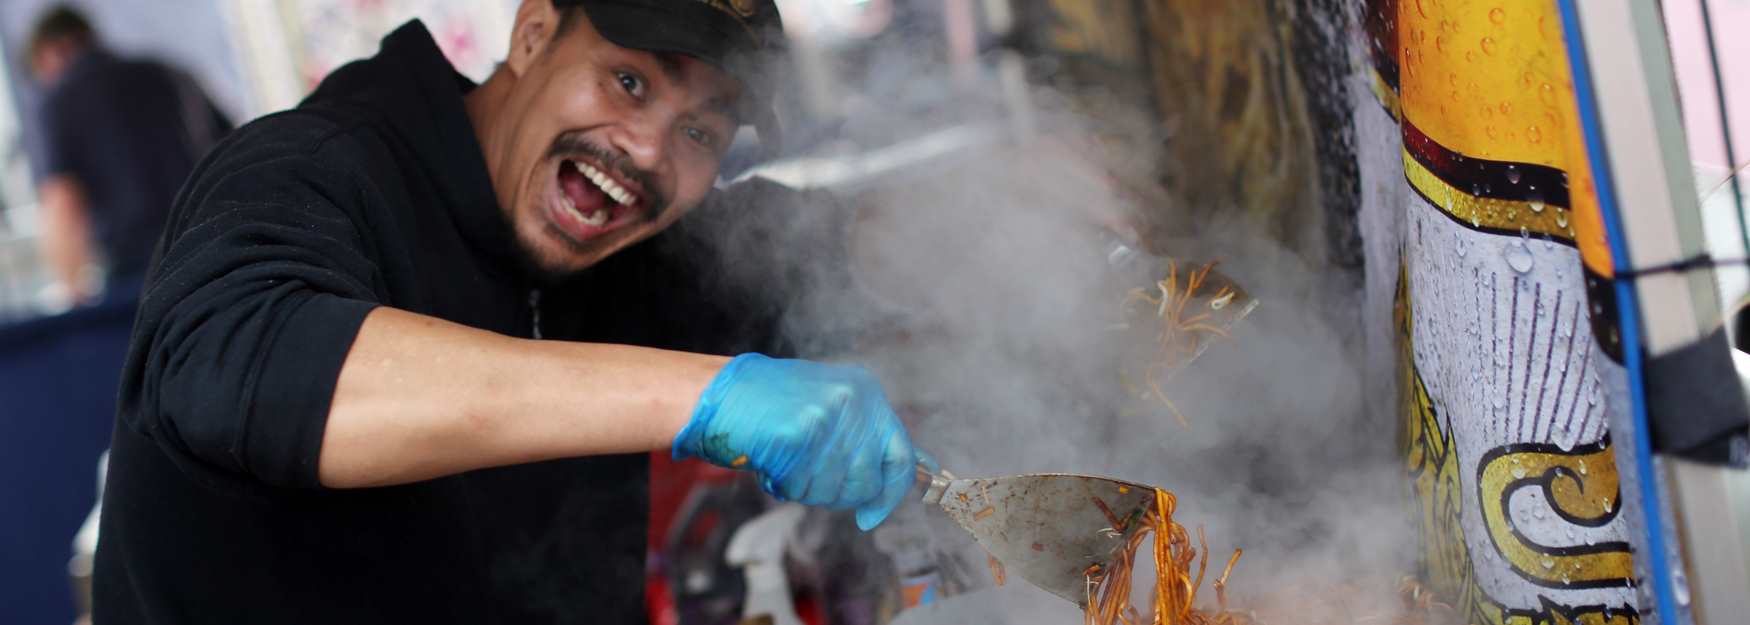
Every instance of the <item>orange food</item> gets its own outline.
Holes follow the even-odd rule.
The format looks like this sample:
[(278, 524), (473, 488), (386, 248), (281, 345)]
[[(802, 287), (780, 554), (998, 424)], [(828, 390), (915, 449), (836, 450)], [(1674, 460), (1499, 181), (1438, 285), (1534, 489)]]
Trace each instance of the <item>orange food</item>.
[(996, 585), (1000, 587), (1004, 585), (1006, 581), (1006, 572), (1001, 561), (992, 555), (987, 555), (987, 564), (993, 576)]
[[(1370, 623), (1381, 625), (1450, 625), (1462, 622), (1452, 606), (1438, 601), (1412, 577), (1402, 578), (1396, 590), (1401, 602), (1357, 615), (1353, 606), (1331, 606), (1331, 598), (1361, 595), (1364, 588), (1382, 580), (1315, 585), (1286, 593), (1286, 601), (1278, 601), (1275, 610), (1265, 609), (1257, 616), (1250, 610), (1230, 611), (1226, 595), (1227, 583), (1242, 552), (1236, 548), (1213, 586), (1216, 596), (1215, 607), (1199, 609), (1194, 604), (1207, 569), (1209, 552), (1204, 532), (1199, 528), (1195, 547), (1186, 528), (1172, 520), (1177, 498), (1167, 491), (1156, 489), (1153, 505), (1140, 517), (1140, 525), (1111, 563), (1092, 565), (1085, 570), (1087, 594), (1084, 616), (1085, 625), (1253, 625), (1288, 622), (1327, 625)], [(1152, 535), (1152, 558), (1157, 572), (1147, 617), (1131, 603), (1133, 565), (1138, 552)]]
[(1126, 320), (1142, 316), (1152, 326), (1156, 348), (1138, 377), (1146, 388), (1136, 389), (1132, 380), (1124, 380), (1125, 386), (1134, 393), (1163, 403), (1181, 424), (1188, 426), (1187, 420), (1162, 387), (1163, 380), (1169, 379), (1199, 354), (1208, 339), (1230, 337), (1225, 324), (1232, 324), (1231, 318), (1224, 323), (1216, 314), (1239, 294), (1232, 287), (1218, 284), (1214, 293), (1208, 294), (1211, 310), (1187, 310), (1187, 304), (1199, 295), (1216, 263), (1210, 263), (1189, 272), (1181, 290), (1177, 262), (1168, 260), (1168, 278), (1156, 282), (1154, 289), (1136, 288), (1129, 291), (1121, 304)]
[(741, 455), (732, 461), (730, 465), (731, 468), (739, 468), (745, 465), (750, 461), (747, 455)]
[[(1192, 547), (1187, 529), (1172, 520), (1177, 500), (1167, 491), (1155, 489), (1154, 506), (1142, 516), (1143, 526), (1132, 536), (1115, 561), (1103, 569), (1091, 567), (1088, 573), (1088, 596), (1085, 609), (1085, 625), (1245, 625), (1252, 621), (1227, 609), (1225, 593), (1226, 580), (1241, 553), (1236, 550), (1221, 578), (1216, 581), (1218, 607), (1213, 610), (1194, 610), (1196, 591), (1201, 585), (1208, 562), (1207, 542), (1199, 529), (1199, 547)], [(1149, 536), (1154, 536), (1153, 554), (1156, 576), (1151, 612), (1146, 621), (1130, 600), (1132, 572), (1137, 552)], [(1199, 562), (1195, 578), (1190, 574), (1193, 561)]]

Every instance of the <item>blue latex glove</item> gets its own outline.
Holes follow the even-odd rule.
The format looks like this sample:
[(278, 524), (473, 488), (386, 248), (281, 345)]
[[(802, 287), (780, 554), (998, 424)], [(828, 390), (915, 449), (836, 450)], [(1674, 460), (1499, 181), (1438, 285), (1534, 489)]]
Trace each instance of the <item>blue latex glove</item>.
[(756, 471), (765, 491), (781, 499), (834, 509), (855, 509), (858, 526), (866, 532), (878, 525), (902, 502), (914, 482), (920, 457), (874, 376), (863, 368), (796, 360), (780, 360), (750, 353), (733, 358), (704, 390), (690, 420), (672, 443), (676, 460), (697, 456), (719, 466)]

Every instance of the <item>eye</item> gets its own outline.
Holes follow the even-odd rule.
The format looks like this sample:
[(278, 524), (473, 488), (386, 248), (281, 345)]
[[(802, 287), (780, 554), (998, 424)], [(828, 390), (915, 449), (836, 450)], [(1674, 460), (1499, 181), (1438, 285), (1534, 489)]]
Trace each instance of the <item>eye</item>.
[(714, 147), (716, 142), (714, 135), (710, 132), (697, 127), (688, 126), (684, 128), (684, 132), (689, 139), (702, 146), (708, 148)]
[(620, 85), (627, 93), (635, 98), (643, 99), (646, 85), (638, 75), (622, 71), (620, 72), (615, 72), (615, 76)]

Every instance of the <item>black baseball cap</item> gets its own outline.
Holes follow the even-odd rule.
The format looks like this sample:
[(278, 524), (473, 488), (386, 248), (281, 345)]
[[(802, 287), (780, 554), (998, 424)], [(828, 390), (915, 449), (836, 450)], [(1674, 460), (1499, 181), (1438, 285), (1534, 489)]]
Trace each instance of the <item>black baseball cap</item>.
[(716, 65), (744, 84), (741, 109), (742, 122), (753, 124), (764, 150), (775, 151), (781, 138), (773, 105), (777, 71), (787, 48), (778, 8), (773, 0), (551, 0), (555, 9), (582, 8), (597, 32), (610, 41), (624, 48), (688, 55)]

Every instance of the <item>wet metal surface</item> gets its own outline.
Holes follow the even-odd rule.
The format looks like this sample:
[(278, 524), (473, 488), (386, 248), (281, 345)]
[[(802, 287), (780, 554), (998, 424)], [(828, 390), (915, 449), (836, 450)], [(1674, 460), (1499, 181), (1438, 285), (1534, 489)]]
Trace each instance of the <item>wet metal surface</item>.
[(1020, 578), (1079, 605), (1086, 603), (1086, 577), (1091, 566), (1105, 567), (1141, 524), (1139, 520), (1154, 495), (1150, 486), (1099, 477), (1064, 474), (1038, 474), (982, 479), (938, 479), (929, 494), (958, 523), (971, 533), (984, 548), (1003, 562), (1008, 575)]

